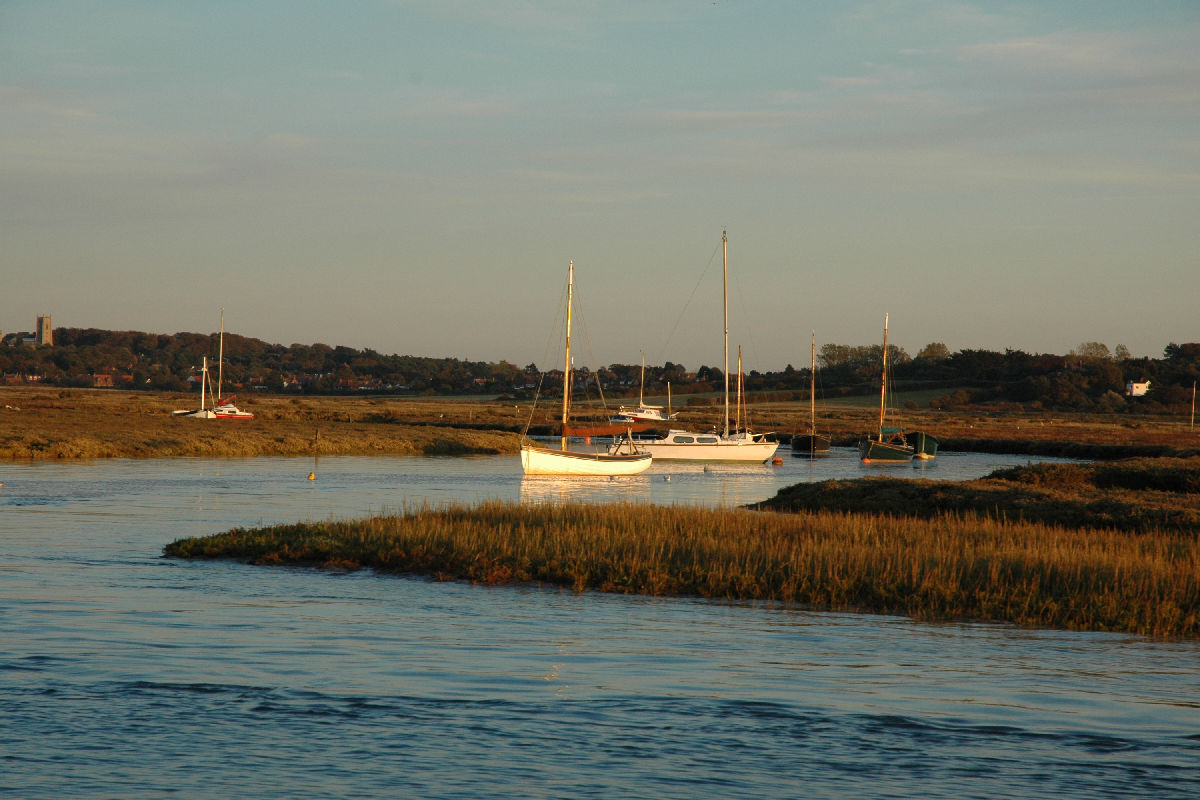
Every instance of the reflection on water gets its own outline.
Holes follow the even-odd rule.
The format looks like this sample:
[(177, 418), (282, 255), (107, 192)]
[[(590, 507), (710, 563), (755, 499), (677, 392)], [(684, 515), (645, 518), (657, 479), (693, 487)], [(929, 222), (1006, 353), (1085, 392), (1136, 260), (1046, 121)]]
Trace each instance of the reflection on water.
[(562, 503), (575, 501), (590, 502), (651, 502), (650, 476), (644, 475), (600, 477), (540, 475), (534, 476), (521, 476), (519, 502), (529, 504)]
[[(172, 539), (261, 523), (349, 517), (421, 504), (504, 499), (540, 503), (575, 499), (732, 505), (752, 502), (799, 481), (871, 474), (849, 453), (813, 461), (789, 458), (780, 467), (668, 464), (619, 480), (523, 478), (517, 457), (173, 460), (0, 465), (0, 796), (22, 798), (211, 797), (613, 797), (832, 798), (836, 797), (1189, 798), (1200, 796), (1200, 752), (1196, 732), (1200, 644), (983, 625), (927, 625), (893, 617), (819, 613), (788, 607), (436, 582), (362, 571), (351, 574), (164, 559), (160, 549)], [(927, 477), (972, 477), (1025, 459), (947, 454), (932, 469), (885, 471)]]
[(861, 464), (856, 448), (832, 448), (829, 455), (813, 458), (788, 457), (780, 464), (699, 463), (658, 461), (640, 475), (615, 478), (595, 477), (522, 476), (520, 480), (519, 501), (535, 503), (575, 501), (582, 502), (630, 501), (672, 505), (694, 505), (728, 507), (746, 505), (769, 498), (781, 489), (797, 483), (876, 476), (938, 480), (965, 480), (981, 477), (996, 469), (1036, 462), (1059, 460), (1024, 456), (952, 452), (939, 455), (936, 460), (884, 466), (869, 466)]

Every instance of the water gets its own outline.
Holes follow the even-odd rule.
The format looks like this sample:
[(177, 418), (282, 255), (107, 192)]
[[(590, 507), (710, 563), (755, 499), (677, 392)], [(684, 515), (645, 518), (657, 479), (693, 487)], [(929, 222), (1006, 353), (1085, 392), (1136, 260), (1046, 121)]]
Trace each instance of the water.
[[(599, 502), (611, 497), (682, 503), (737, 504), (763, 499), (788, 482), (867, 472), (847, 453), (814, 463), (786, 456), (781, 468), (656, 466), (646, 475), (617, 482), (522, 479), (515, 457), (464, 459), (328, 458), (316, 464), (310, 459), (119, 461), (82, 464), (6, 464), (0, 471), (0, 794), (5, 798), (47, 798), (664, 797), (1200, 797), (1200, 643), (1151, 641), (1123, 635), (1028, 631), (993, 625), (927, 625), (884, 616), (812, 613), (784, 607), (585, 594), (523, 587), (483, 587), (361, 573), (345, 574), (163, 559), (160, 548), (175, 538), (263, 522), (355, 516), (416, 503), (497, 498), (541, 503), (567, 494)], [(1025, 458), (945, 454), (929, 469), (891, 468), (867, 473), (967, 478)]]

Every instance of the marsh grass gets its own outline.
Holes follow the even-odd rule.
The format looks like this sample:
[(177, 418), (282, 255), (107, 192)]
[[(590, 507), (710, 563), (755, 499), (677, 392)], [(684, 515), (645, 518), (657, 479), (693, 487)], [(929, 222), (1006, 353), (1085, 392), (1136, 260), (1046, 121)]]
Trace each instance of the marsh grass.
[[(249, 421), (203, 421), (172, 418), (172, 409), (195, 407), (196, 397), (160, 393), (89, 390), (6, 389), (0, 412), (0, 459), (81, 459), (195, 456), (236, 457), (295, 455), (440, 455), (518, 453), (520, 437), (507, 431), (453, 427), (458, 417), (447, 420), (433, 403), (415, 404), (396, 400), (356, 398), (292, 398), (253, 396), (239, 403), (256, 415)], [(456, 409), (461, 418), (486, 418), (481, 406)], [(388, 422), (372, 421), (386, 410)]]
[(993, 519), (1037, 522), (1074, 528), (1110, 528), (1127, 532), (1173, 531), (1200, 534), (1200, 459), (1187, 459), (1136, 459), (1112, 463), (1082, 464), (1041, 464), (997, 470), (982, 479), (959, 482), (874, 477), (855, 480), (835, 480), (792, 485), (756, 506), (762, 509), (786, 511), (832, 511), (888, 514), (932, 519), (941, 515), (969, 513)]
[(326, 522), (237, 529), (219, 535), (175, 541), (163, 551), (171, 557), (247, 559), (257, 564), (288, 564), (415, 574), (487, 584), (541, 583), (581, 590), (779, 602), (809, 607), (900, 614), (923, 620), (989, 620), (1034, 627), (1123, 632), (1165, 637), (1200, 636), (1200, 560), (1194, 535), (1156, 531), (1133, 536), (1108, 529), (1073, 530), (1040, 524), (983, 518), (972, 513), (944, 514), (930, 520), (824, 511), (789, 514), (630, 505), (546, 505), (530, 507), (492, 501), (475, 507), (427, 508), (351, 522)]

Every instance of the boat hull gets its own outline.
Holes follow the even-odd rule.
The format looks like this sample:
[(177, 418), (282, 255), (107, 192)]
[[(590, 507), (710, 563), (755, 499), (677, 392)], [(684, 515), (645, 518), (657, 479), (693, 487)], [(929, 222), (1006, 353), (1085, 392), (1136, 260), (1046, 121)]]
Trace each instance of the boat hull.
[(196, 410), (177, 410), (173, 412), (172, 416), (176, 418), (195, 419), (214, 419), (218, 416), (212, 409), (198, 409)]
[(816, 454), (826, 454), (830, 452), (831, 440), (829, 436), (818, 434), (794, 435), (790, 444), (794, 455), (801, 456)]
[(867, 439), (860, 443), (860, 457), (863, 464), (889, 464), (910, 463), (914, 456), (914, 449), (910, 446), (896, 442), (879, 441), (872, 439)]
[(931, 435), (921, 432), (906, 433), (906, 435), (913, 445), (914, 451), (914, 458), (922, 460), (931, 460), (936, 457), (939, 441)]
[(699, 434), (683, 431), (670, 431), (665, 437), (652, 439), (634, 439), (638, 451), (650, 454), (656, 460), (683, 461), (714, 461), (756, 463), (766, 462), (774, 456), (778, 446), (777, 442), (752, 439), (743, 437), (723, 437), (716, 434)]
[(639, 474), (647, 469), (652, 462), (652, 456), (643, 453), (615, 455), (572, 451), (526, 446), (521, 449), (521, 464), (526, 475), (623, 476)]
[(677, 415), (665, 413), (661, 407), (641, 405), (635, 408), (631, 408), (620, 406), (617, 412), (611, 419), (612, 422), (670, 422)]

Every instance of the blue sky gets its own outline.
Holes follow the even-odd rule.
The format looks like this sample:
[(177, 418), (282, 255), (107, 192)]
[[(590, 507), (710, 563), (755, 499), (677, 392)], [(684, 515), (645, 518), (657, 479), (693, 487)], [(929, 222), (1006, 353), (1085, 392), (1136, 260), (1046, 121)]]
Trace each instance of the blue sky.
[(575, 261), (582, 336), (575, 340), (578, 364), (673, 360), (692, 368), (721, 362), (720, 237), (730, 232), (730, 342), (744, 347), (748, 369), (805, 365), (809, 341), (874, 344), (889, 312), (892, 340), (913, 354), (933, 340), (951, 347), (1062, 353), (1088, 340), (1157, 357), (1168, 342), (1200, 341), (1200, 4), (1193, 2), (467, 2), (6, 2), (0, 12), (0, 331), (31, 330), (37, 313), (52, 313), (56, 326), (214, 332), (223, 306), (228, 330), (284, 344), (322, 342), (399, 353), (552, 366), (560, 357), (555, 323), (569, 259)]

